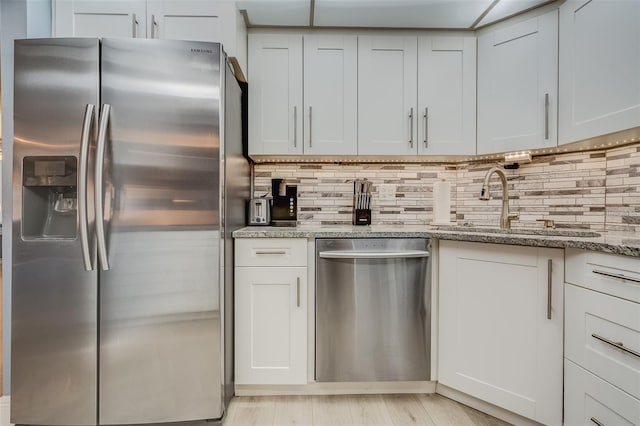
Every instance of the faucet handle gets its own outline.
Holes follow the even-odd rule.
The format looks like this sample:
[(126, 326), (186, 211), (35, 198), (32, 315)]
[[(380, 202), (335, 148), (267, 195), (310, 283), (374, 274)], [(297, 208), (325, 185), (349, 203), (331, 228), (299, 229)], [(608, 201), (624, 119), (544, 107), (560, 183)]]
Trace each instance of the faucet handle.
[(536, 221), (540, 222), (544, 222), (543, 223), (544, 228), (548, 228), (555, 229), (555, 225), (554, 220), (541, 218), (542, 219), (536, 219)]
[(507, 215), (507, 219), (510, 221), (519, 220), (519, 213), (511, 213)]

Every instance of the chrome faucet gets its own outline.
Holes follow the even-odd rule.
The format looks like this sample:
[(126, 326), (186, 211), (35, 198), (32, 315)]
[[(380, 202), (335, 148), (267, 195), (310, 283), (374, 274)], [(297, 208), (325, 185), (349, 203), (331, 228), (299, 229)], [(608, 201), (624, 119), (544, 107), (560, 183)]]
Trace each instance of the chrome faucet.
[(511, 221), (519, 219), (519, 214), (509, 214), (509, 206), (508, 185), (505, 173), (498, 167), (493, 167), (486, 173), (480, 196), (480, 200), (490, 200), (489, 182), (492, 175), (496, 173), (500, 178), (502, 186), (502, 207), (500, 219), (500, 229), (511, 229)]

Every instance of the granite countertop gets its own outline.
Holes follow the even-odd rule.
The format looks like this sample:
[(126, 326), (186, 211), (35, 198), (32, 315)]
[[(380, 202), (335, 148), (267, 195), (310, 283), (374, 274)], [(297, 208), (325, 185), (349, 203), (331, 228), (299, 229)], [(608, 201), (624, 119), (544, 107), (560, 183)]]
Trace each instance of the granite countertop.
[(504, 231), (494, 228), (480, 228), (461, 226), (417, 226), (383, 225), (363, 226), (299, 225), (295, 227), (252, 226), (239, 229), (233, 233), (233, 238), (399, 238), (424, 237), (436, 239), (543, 247), (562, 248), (576, 248), (622, 255), (640, 257), (640, 235), (605, 232), (597, 233), (587, 231), (567, 229), (555, 230), (535, 229)]

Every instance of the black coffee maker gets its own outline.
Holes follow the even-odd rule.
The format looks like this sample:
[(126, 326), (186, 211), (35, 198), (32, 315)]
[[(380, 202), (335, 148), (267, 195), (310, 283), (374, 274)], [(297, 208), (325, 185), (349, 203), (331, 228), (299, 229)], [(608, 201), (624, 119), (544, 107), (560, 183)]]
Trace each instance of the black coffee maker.
[(273, 195), (271, 211), (271, 224), (274, 226), (296, 226), (297, 218), (297, 186), (293, 185), (287, 185), (285, 179), (272, 179), (272, 195)]

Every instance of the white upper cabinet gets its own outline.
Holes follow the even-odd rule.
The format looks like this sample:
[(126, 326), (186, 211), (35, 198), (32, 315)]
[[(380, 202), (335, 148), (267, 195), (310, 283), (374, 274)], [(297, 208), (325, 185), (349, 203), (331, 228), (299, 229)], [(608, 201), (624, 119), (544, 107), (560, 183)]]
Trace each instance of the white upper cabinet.
[(248, 126), (249, 134), (249, 154), (303, 154), (303, 68), (302, 35), (254, 34), (249, 34), (249, 94)]
[(246, 29), (242, 17), (233, 1), (172, 0), (147, 0), (147, 34), (148, 38), (218, 42), (222, 43), (227, 54), (237, 58), (242, 69), (246, 70), (247, 61), (246, 54)]
[(357, 36), (308, 35), (304, 38), (304, 154), (312, 154), (353, 155), (357, 154), (357, 42)]
[(358, 40), (358, 155), (413, 155), (418, 153), (417, 123), (420, 119), (417, 108), (417, 37), (389, 36), (360, 36)]
[(452, 155), (476, 153), (476, 38), (472, 36), (465, 37), (453, 36), (437, 36), (432, 37), (419, 37), (418, 42), (418, 108), (416, 119), (418, 126), (418, 155)]
[(53, 9), (53, 28), (54, 36), (59, 37), (146, 37), (146, 0), (54, 0)]
[(247, 59), (246, 30), (242, 17), (233, 1), (191, 0), (54, 0), (53, 9), (53, 32), (55, 37), (131, 37), (216, 42), (222, 43), (225, 51), (231, 57), (235, 57), (242, 70), (246, 72)]
[(514, 23), (510, 21), (480, 32), (478, 39), (478, 131), (477, 154), (550, 147), (557, 146), (557, 104), (558, 46), (558, 10), (553, 10), (537, 17)]
[(560, 123), (559, 135), (561, 144), (640, 126), (640, 1), (569, 0), (560, 7)]

